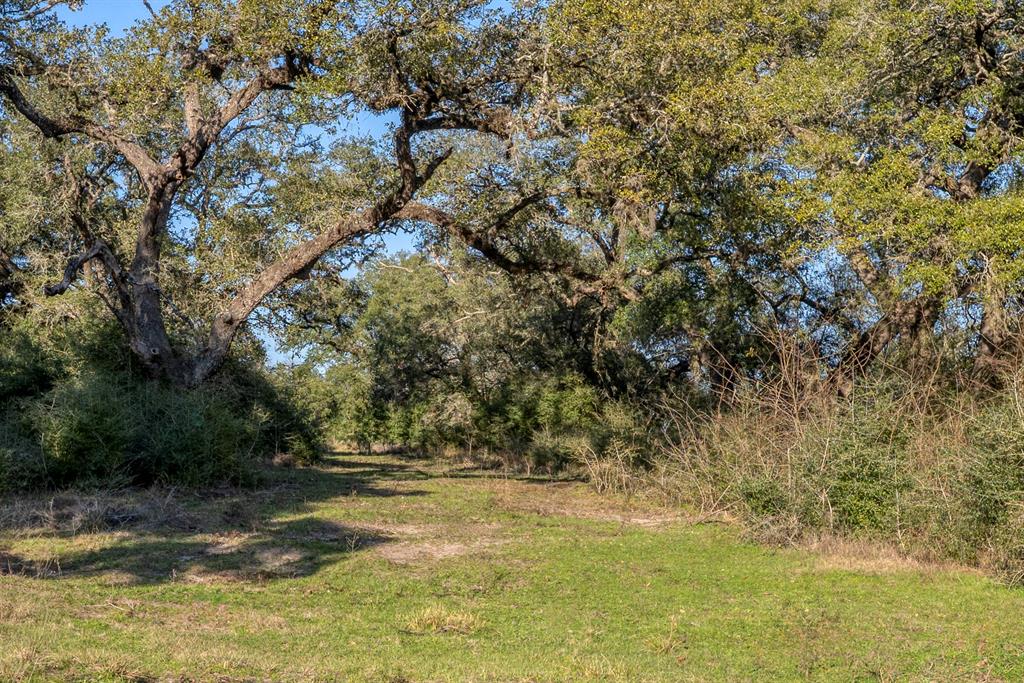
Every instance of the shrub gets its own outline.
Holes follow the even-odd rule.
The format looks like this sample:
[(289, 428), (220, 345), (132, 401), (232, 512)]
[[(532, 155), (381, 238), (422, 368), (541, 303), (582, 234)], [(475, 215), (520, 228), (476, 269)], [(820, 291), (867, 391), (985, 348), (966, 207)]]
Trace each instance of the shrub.
[(40, 441), (48, 485), (62, 487), (77, 483), (136, 483), (173, 482), (192, 485), (223, 481), (241, 484), (253, 481), (253, 455), (259, 440), (259, 423), (215, 391), (205, 390), (185, 392), (149, 382), (137, 382), (124, 375), (90, 373), (62, 383), (27, 407), (29, 430)]
[(9, 491), (43, 487), (143, 485), (162, 482), (191, 486), (225, 483), (249, 485), (255, 482), (260, 461), (286, 450), (292, 463), (307, 464), (315, 460), (320, 451), (315, 425), (305, 422), (290, 409), (288, 398), (269, 383), (250, 377), (232, 377), (230, 373), (200, 390), (185, 391), (155, 382), (140, 380), (128, 373), (90, 369), (59, 381), (39, 395), (15, 399), (0, 423), (0, 490)]
[(20, 329), (6, 331), (0, 349), (0, 404), (16, 397), (37, 394), (40, 387), (47, 387), (52, 383), (54, 369), (52, 365), (48, 367), (44, 353), (27, 332)]
[[(884, 387), (867, 396), (859, 397), (859, 401), (840, 405), (821, 431), (820, 426), (810, 440), (815, 448), (802, 447), (797, 450), (803, 455), (803, 476), (810, 479), (813, 493), (821, 492), (820, 499), (825, 506), (815, 512), (831, 528), (851, 532), (863, 531), (892, 532), (899, 515), (897, 507), (911, 484), (904, 470), (907, 464), (906, 447), (909, 441), (908, 426), (889, 392)], [(810, 501), (805, 501), (801, 508), (808, 512)]]
[[(910, 377), (887, 377), (883, 382), (865, 378), (846, 399), (824, 389), (783, 401), (767, 387), (753, 387), (730, 404), (711, 413), (670, 400), (660, 407), (662, 423), (674, 427), (657, 445), (646, 486), (705, 514), (731, 513), (740, 517), (761, 540), (788, 542), (825, 533), (868, 536), (893, 542), (906, 552), (930, 559), (948, 559), (984, 566), (1011, 582), (1024, 583), (1024, 418), (1024, 379), (998, 392), (985, 394), (969, 384), (923, 384)], [(602, 475), (601, 487), (609, 487), (617, 480)]]
[(758, 518), (773, 517), (782, 513), (789, 508), (790, 502), (785, 492), (778, 481), (767, 477), (752, 477), (743, 479), (739, 483), (739, 493), (749, 515)]
[(15, 439), (14, 429), (9, 429), (10, 422), (6, 421), (0, 422), (0, 429), (8, 434), (2, 439), (7, 443), (0, 446), (0, 494), (5, 494), (37, 487), (47, 478), (42, 453), (29, 442), (20, 438), (17, 443), (12, 443)]

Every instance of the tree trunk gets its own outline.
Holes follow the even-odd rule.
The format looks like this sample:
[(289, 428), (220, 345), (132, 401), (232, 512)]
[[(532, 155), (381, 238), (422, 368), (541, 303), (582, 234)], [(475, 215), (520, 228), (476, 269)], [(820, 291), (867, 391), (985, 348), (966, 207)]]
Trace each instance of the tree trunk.
[(974, 370), (978, 376), (993, 384), (998, 384), (1001, 362), (1007, 351), (1009, 332), (1009, 322), (1007, 317), (1005, 292), (995, 282), (990, 274), (986, 273), (985, 277), (982, 302), (982, 316), (979, 331), (978, 348), (974, 363)]
[(130, 307), (124, 318), (130, 348), (139, 361), (145, 373), (152, 378), (164, 377), (181, 384), (181, 364), (174, 351), (166, 329), (159, 285), (160, 242), (159, 238), (165, 231), (176, 186), (168, 185), (152, 192), (139, 226), (134, 259), (131, 265), (128, 285)]
[(906, 301), (898, 301), (892, 311), (884, 316), (876, 323), (860, 333), (845, 352), (831, 375), (840, 395), (848, 395), (857, 379), (865, 375), (874, 363), (894, 341), (901, 337), (912, 338), (916, 344), (920, 342), (919, 337), (927, 331), (937, 318), (940, 302), (937, 297), (924, 297)]

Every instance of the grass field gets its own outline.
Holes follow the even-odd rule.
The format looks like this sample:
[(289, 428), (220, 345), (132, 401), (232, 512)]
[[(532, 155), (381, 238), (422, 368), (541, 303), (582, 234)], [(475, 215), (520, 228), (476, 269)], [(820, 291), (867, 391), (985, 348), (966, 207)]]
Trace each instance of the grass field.
[(70, 495), (6, 500), (0, 507), (0, 677), (4, 680), (90, 680), (455, 681), (1024, 680), (1024, 595), (969, 572), (917, 566), (881, 555), (767, 549), (745, 542), (730, 525), (694, 523), (671, 511), (596, 495), (580, 482), (505, 478), (470, 469), (445, 470), (426, 461), (380, 456), (338, 456), (318, 468), (278, 471), (256, 492), (221, 491), (201, 496), (154, 491), (92, 497)]

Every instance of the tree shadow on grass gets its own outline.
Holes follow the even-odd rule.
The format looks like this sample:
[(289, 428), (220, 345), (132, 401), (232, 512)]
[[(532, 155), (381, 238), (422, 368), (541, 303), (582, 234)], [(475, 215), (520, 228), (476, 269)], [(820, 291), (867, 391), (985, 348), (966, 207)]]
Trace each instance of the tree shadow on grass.
[(388, 451), (385, 455), (399, 462), (383, 463), (370, 460), (376, 455), (349, 451), (335, 451), (331, 455), (335, 467), (350, 469), (377, 470), (381, 479), (395, 478), (408, 479), (461, 479), (506, 480), (529, 483), (562, 485), (587, 481), (586, 477), (578, 473), (566, 471), (546, 471), (542, 469), (528, 474), (518, 469), (501, 466), (500, 461), (492, 461), (470, 462), (462, 464), (455, 463), (443, 469), (431, 472), (413, 467), (412, 462), (432, 462), (431, 458), (414, 452)]
[(212, 538), (188, 534), (132, 534), (108, 546), (73, 552), (57, 560), (38, 561), (15, 557), (0, 551), (0, 574), (11, 573), (42, 579), (54, 579), (103, 576), (115, 583), (137, 585), (182, 580), (193, 582), (217, 582), (232, 581), (259, 582), (310, 576), (347, 555), (389, 542), (389, 536), (312, 518), (305, 518), (294, 521), (270, 524), (256, 532), (227, 532)]
[[(312, 516), (319, 502), (348, 497), (419, 497), (431, 494), (408, 484), (432, 476), (405, 463), (342, 460), (331, 456), (322, 467), (269, 471), (265, 486), (253, 490), (225, 489), (186, 493), (157, 489), (15, 497), (0, 501), (0, 534), (60, 539), (59, 552), (47, 558), (23, 557), (0, 549), (0, 575), (14, 574), (45, 579), (102, 576), (115, 583), (150, 584), (177, 580), (200, 581), (263, 581), (310, 576), (347, 556), (393, 540), (383, 533)], [(95, 537), (98, 543), (80, 543), (82, 535)]]

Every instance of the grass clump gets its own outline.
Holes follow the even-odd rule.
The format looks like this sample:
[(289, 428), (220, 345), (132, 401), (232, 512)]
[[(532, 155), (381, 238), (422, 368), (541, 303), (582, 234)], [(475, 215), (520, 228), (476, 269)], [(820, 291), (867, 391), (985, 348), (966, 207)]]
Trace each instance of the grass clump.
[(481, 622), (476, 616), (468, 612), (452, 610), (440, 605), (435, 605), (426, 608), (414, 615), (408, 622), (408, 631), (419, 634), (437, 634), (448, 633), (469, 634), (480, 628)]

